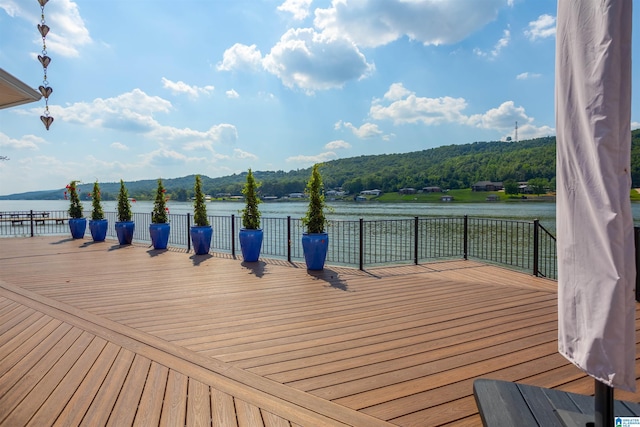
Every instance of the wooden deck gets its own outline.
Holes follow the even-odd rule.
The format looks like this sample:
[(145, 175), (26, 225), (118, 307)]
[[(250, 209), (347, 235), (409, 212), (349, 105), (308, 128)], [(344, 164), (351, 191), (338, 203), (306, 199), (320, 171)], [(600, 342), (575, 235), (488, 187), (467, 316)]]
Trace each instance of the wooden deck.
[[(59, 237), (0, 239), (0, 426), (80, 425), (331, 426), (481, 426), (473, 394), (472, 382), (479, 377), (507, 380), (590, 395), (594, 383), (557, 353), (557, 316), (555, 282), (471, 261), (456, 261), (372, 269), (365, 272), (328, 266), (322, 273), (308, 273), (304, 267), (276, 259), (245, 264), (227, 255), (197, 257), (179, 250), (157, 251), (138, 245), (120, 248), (115, 241), (96, 243)], [(640, 395), (616, 391), (616, 398), (640, 403)]]

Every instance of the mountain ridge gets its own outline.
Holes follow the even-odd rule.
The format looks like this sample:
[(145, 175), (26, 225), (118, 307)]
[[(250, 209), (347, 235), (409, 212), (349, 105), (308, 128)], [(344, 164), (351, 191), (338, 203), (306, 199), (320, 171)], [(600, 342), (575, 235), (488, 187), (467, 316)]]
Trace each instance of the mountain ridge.
[[(367, 155), (327, 161), (322, 164), (321, 171), (325, 188), (342, 188), (351, 193), (357, 193), (364, 189), (379, 189), (385, 192), (397, 191), (405, 187), (421, 188), (425, 186), (438, 186), (449, 189), (468, 188), (478, 181), (527, 181), (534, 178), (555, 179), (556, 137), (545, 137), (516, 142), (491, 141), (449, 145), (406, 153)], [(288, 171), (253, 171), (256, 180), (262, 183), (261, 195), (280, 196), (304, 191), (312, 167), (310, 167)], [(215, 178), (211, 178), (201, 174), (203, 190), (209, 195), (239, 195), (246, 178), (246, 172)], [(183, 177), (162, 179), (164, 185), (173, 200), (188, 200), (192, 192), (195, 173)], [(34, 191), (0, 196), (0, 200), (55, 200), (64, 198), (64, 188), (49, 190)], [(157, 178), (125, 182), (129, 195), (139, 199), (152, 199), (157, 185)], [(640, 187), (640, 129), (632, 131), (631, 174), (634, 187)], [(104, 201), (115, 198), (119, 189), (119, 182), (99, 182)], [(94, 183), (79, 184), (79, 192), (86, 198)]]

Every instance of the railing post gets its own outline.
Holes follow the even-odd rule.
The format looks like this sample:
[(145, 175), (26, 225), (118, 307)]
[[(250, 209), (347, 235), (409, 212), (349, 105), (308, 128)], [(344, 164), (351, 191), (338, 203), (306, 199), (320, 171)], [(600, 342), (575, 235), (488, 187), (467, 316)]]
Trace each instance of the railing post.
[(464, 215), (463, 230), (463, 254), (464, 260), (468, 260), (468, 215)]
[(288, 262), (291, 262), (291, 216), (287, 216), (287, 258)]
[(534, 226), (533, 245), (533, 275), (538, 277), (539, 269), (539, 220), (535, 219), (533, 222)]
[(359, 268), (362, 272), (364, 269), (364, 238), (363, 234), (364, 230), (364, 223), (363, 218), (360, 218), (359, 221)]
[(235, 257), (235, 215), (231, 213), (231, 252), (233, 257)]
[(34, 225), (33, 210), (30, 210), (30, 231), (31, 237), (34, 237)]
[(191, 222), (190, 213), (187, 213), (187, 252), (190, 252), (191, 248), (191, 243), (190, 234), (189, 229), (190, 231), (190, 224)]
[(419, 246), (418, 242), (419, 224), (419, 220), (417, 215), (415, 218), (414, 216), (414, 264), (418, 266), (418, 246)]

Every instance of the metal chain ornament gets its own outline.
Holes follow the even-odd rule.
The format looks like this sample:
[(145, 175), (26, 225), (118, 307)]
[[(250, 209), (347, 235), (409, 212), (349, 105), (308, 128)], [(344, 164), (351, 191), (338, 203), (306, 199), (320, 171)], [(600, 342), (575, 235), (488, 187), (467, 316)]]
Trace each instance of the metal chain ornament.
[(37, 25), (38, 30), (42, 38), (43, 44), (42, 51), (42, 55), (38, 55), (38, 59), (42, 66), (44, 71), (43, 84), (39, 86), (39, 90), (45, 100), (45, 113), (39, 117), (48, 131), (54, 120), (54, 118), (50, 116), (48, 103), (49, 97), (54, 90), (49, 86), (47, 78), (47, 69), (51, 61), (51, 57), (47, 56), (46, 37), (50, 29), (45, 22), (44, 8), (48, 0), (37, 0), (41, 7), (41, 23)]

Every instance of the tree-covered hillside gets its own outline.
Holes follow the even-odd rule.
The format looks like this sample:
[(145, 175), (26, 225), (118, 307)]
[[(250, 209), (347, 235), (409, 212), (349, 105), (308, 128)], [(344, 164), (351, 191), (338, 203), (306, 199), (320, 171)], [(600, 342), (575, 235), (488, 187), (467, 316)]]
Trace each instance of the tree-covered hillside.
[[(475, 142), (470, 144), (445, 146), (409, 153), (363, 156), (330, 161), (323, 164), (321, 168), (325, 188), (341, 188), (354, 194), (364, 189), (379, 189), (385, 192), (393, 192), (406, 187), (421, 188), (425, 186), (437, 186), (450, 189), (468, 188), (478, 181), (528, 181), (534, 178), (542, 178), (551, 180), (555, 177), (556, 143), (555, 136), (517, 142)], [(310, 168), (288, 171), (254, 171), (255, 179), (262, 183), (260, 194), (280, 197), (295, 192), (302, 192), (310, 175)], [(218, 178), (209, 178), (202, 175), (203, 190), (210, 195), (239, 195), (246, 179), (246, 172)], [(186, 177), (163, 180), (167, 191), (173, 200), (188, 200), (193, 194), (194, 174)], [(156, 179), (125, 183), (130, 195), (140, 200), (151, 199), (156, 186)], [(634, 187), (640, 187), (640, 129), (632, 132), (631, 173)], [(60, 199), (63, 195), (63, 189), (58, 190), (33, 192), (0, 197), (0, 199)], [(100, 183), (104, 200), (114, 199), (117, 194), (119, 183)], [(78, 187), (85, 198), (91, 189), (92, 183), (86, 183)]]

